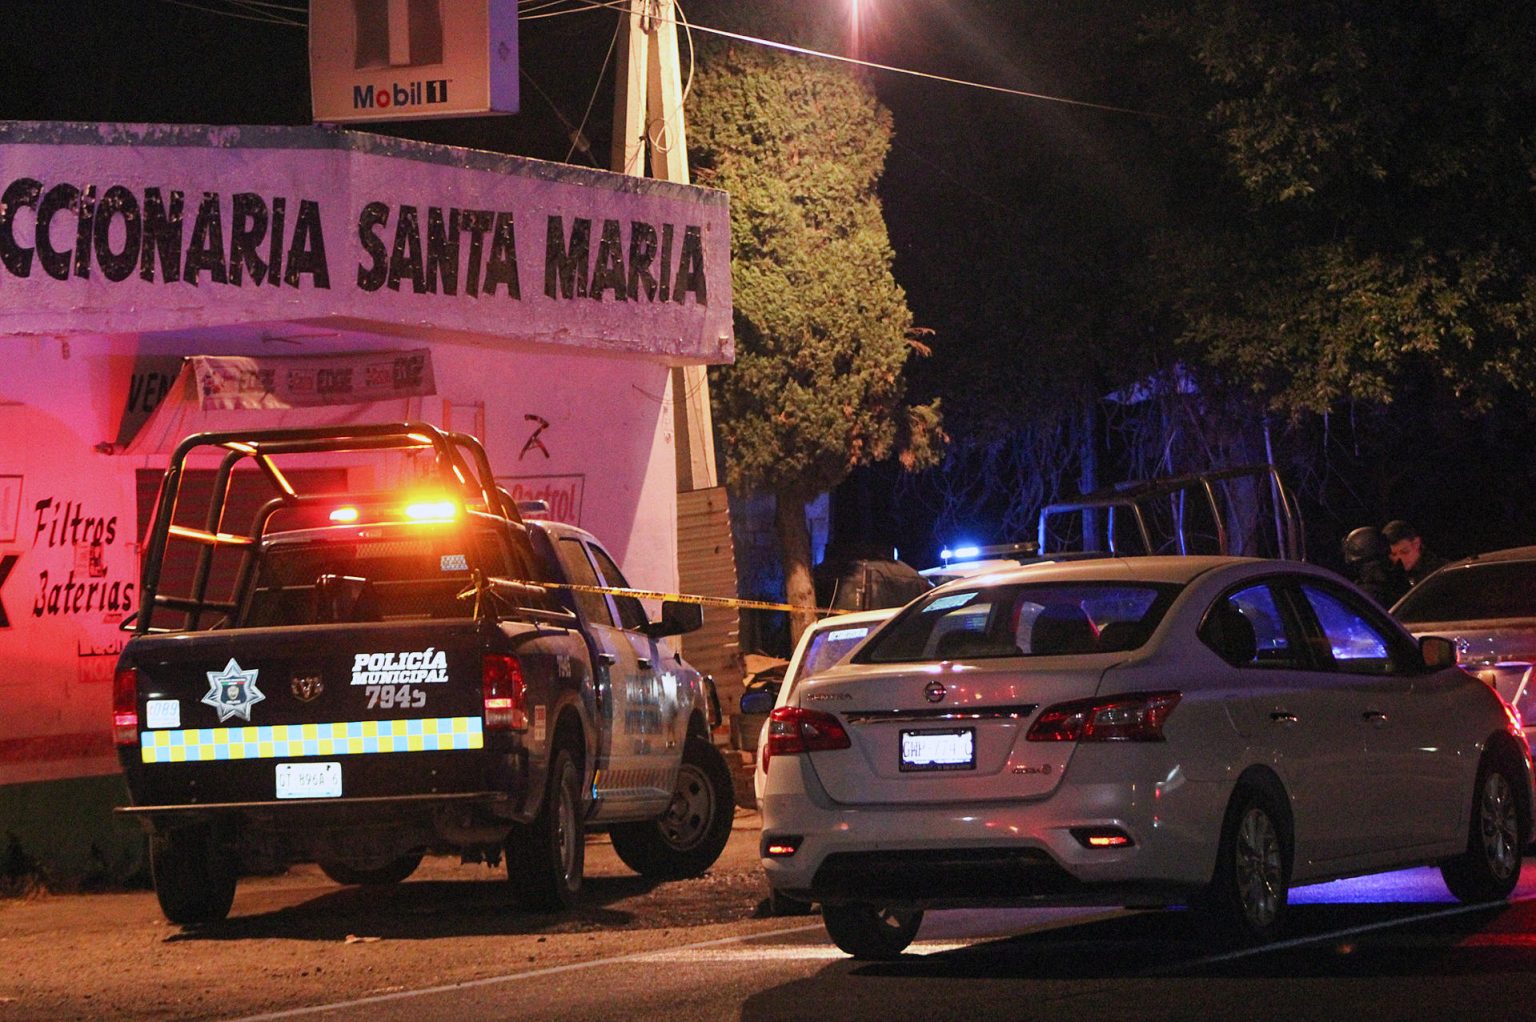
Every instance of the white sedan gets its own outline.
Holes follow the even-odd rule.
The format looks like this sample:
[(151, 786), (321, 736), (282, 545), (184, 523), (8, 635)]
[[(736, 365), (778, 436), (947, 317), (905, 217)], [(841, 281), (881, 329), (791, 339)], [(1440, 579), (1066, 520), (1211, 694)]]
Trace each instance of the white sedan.
[(827, 933), (844, 952), (867, 958), (897, 957), (913, 939), (925, 908), (960, 904), (1195, 906), (1232, 939), (1269, 940), (1283, 924), (1290, 885), (1423, 864), (1438, 864), (1451, 893), (1468, 902), (1506, 898), (1518, 879), (1533, 803), (1531, 759), (1515, 716), (1492, 689), (1456, 668), (1453, 647), (1443, 639), (1414, 640), (1361, 593), (1328, 571), (1299, 563), (1220, 557), (1150, 557), (1039, 565), (951, 583), (910, 604), (841, 664), (808, 679), (770, 716), (763, 795), (762, 859), (770, 886), (785, 897), (821, 902)]
[[(898, 608), (888, 608), (834, 615), (815, 621), (803, 631), (785, 671), (783, 680), (775, 692), (752, 692), (742, 697), (742, 711), (749, 714), (766, 713), (789, 702), (799, 684), (807, 678), (840, 662), (856, 649), (876, 626), (892, 617)], [(759, 801), (763, 797), (766, 772), (766, 755), (769, 721), (765, 719), (760, 730), (754, 776), (754, 793)]]

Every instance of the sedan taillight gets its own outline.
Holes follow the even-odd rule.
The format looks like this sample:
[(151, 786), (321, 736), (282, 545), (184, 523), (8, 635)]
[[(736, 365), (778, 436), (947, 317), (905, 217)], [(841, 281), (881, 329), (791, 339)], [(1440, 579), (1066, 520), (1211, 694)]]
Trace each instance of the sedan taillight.
[(1143, 693), (1128, 693), (1110, 697), (1081, 700), (1054, 705), (1041, 712), (1025, 737), (1031, 741), (1164, 741), (1163, 726), (1181, 697), (1181, 693), (1174, 691)]
[(115, 744), (119, 746), (129, 746), (137, 744), (139, 740), (138, 728), (139, 718), (137, 706), (138, 690), (138, 670), (131, 667), (117, 670), (114, 675), (113, 694), (113, 735)]
[(809, 752), (851, 748), (851, 742), (845, 729), (836, 717), (828, 713), (791, 706), (784, 706), (773, 710), (768, 719), (768, 738), (763, 754), (763, 766), (765, 770), (772, 756), (801, 754)]

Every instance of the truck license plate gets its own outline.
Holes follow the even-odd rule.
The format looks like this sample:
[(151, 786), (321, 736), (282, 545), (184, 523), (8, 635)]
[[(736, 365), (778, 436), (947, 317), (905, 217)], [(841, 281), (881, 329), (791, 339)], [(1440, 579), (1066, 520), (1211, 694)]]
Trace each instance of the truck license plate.
[(975, 728), (959, 728), (947, 730), (903, 730), (900, 735), (901, 745), (900, 771), (935, 771), (970, 770), (975, 768)]
[(285, 763), (276, 765), (276, 795), (277, 799), (320, 798), (340, 797), (342, 793), (342, 772), (340, 762), (315, 762), (311, 763)]

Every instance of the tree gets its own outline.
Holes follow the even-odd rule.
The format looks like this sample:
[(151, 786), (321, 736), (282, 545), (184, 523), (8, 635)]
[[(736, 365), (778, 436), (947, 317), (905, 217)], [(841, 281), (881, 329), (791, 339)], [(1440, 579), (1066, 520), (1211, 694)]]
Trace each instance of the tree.
[[(917, 346), (910, 310), (892, 274), (892, 253), (876, 189), (891, 139), (891, 118), (862, 81), (843, 68), (756, 47), (717, 46), (704, 53), (690, 92), (689, 133), (691, 163), (698, 183), (725, 189), (731, 196), (736, 361), (712, 371), (713, 406), (730, 485), (741, 490), (770, 491), (777, 499), (776, 523), (784, 566), (788, 603), (808, 609), (815, 605), (805, 504), (843, 479), (852, 468), (897, 454), (909, 469), (931, 465), (944, 438), (937, 405), (905, 406), (902, 368)], [(794, 638), (813, 616), (794, 614)]]
[(1442, 376), (1466, 407), (1485, 408), (1510, 389), (1536, 394), (1536, 263), (1532, 251), (1536, 211), (1529, 198), (1536, 167), (1536, 81), (1530, 59), (1536, 12), (1530, 5), (1433, 0), (1384, 5), (1367, 0), (1310, 0), (1262, 7), (1200, 0), (1170, 8), (1152, 22), (1156, 38), (1171, 45), (1191, 74), (1167, 94), (1193, 97), (1186, 115), (1168, 121), (1188, 147), (1184, 227), (1162, 237), (1148, 279), (1152, 300), (1175, 313), (1184, 343), (1288, 413), (1326, 413), (1357, 401), (1388, 404), (1404, 380), (1426, 372)]

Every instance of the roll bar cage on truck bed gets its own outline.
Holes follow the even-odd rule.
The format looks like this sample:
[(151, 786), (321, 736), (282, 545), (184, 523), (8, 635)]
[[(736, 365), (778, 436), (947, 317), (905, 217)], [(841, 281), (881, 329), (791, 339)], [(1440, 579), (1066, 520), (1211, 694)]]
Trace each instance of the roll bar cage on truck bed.
[[(231, 616), (237, 609), (232, 601), (207, 599), (214, 553), (219, 546), (245, 548), (235, 592), (243, 591), (254, 563), (254, 555), (273, 516), (282, 510), (327, 509), (337, 504), (337, 494), (299, 493), (275, 462), (276, 457), (370, 451), (432, 452), (437, 485), (468, 508), (483, 510), (521, 525), (517, 504), (496, 488), (487, 455), (479, 441), (468, 434), (445, 431), (423, 421), (392, 424), (199, 433), (185, 438), (173, 452), (158, 495), (143, 555), (140, 610), (125, 620), (122, 627), (139, 635), (174, 630), (154, 627), (154, 610), (161, 608), (187, 613), (186, 630), (196, 630), (209, 610)], [(233, 470), (248, 457), (279, 494), (261, 507), (247, 534), (227, 531), (226, 516)], [(189, 458), (222, 449), (202, 528), (175, 524), (176, 513), (182, 500)], [(183, 596), (160, 593), (162, 570), (171, 540), (188, 541), (199, 546), (189, 594)], [(389, 500), (388, 494), (346, 497), (353, 503)]]
[(1296, 503), (1273, 464), (1258, 464), (1144, 481), (1128, 482), (1072, 500), (1050, 504), (1041, 510), (1038, 521), (1038, 546), (1041, 557), (1066, 552), (1105, 551), (1118, 556), (1157, 554), (1228, 554), (1306, 560), (1305, 539)]

